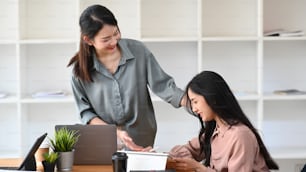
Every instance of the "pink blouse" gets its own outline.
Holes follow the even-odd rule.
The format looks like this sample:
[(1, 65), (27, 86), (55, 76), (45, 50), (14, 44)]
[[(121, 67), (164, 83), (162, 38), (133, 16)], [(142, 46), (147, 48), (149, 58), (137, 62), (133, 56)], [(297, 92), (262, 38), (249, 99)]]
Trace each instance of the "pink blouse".
[[(212, 137), (211, 144), (211, 154), (210, 165), (207, 170), (209, 172), (213, 172), (217, 171), (224, 172), (268, 172), (269, 170), (262, 155), (260, 154), (259, 150), (259, 146), (257, 142), (256, 138), (252, 131), (245, 125), (239, 124), (240, 125), (229, 126), (217, 127)], [(191, 140), (185, 145), (178, 145), (173, 148), (170, 152), (171, 155), (182, 157), (192, 157), (198, 161), (202, 161), (204, 159), (204, 155), (199, 155), (200, 146), (197, 137)]]

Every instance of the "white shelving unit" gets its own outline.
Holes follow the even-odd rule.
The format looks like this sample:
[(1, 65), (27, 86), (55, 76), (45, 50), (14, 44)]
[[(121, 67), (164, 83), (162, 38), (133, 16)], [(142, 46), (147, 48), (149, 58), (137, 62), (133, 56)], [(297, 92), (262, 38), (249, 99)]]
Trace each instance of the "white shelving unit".
[[(70, 69), (65, 66), (77, 50), (79, 38), (79, 31), (78, 20), (81, 12), (88, 6), (95, 3), (103, 4), (113, 11), (118, 20), (120, 29), (123, 37), (141, 40), (150, 48), (165, 71), (174, 77), (179, 87), (184, 88), (188, 81), (197, 73), (203, 70), (213, 70), (223, 75), (237, 96), (245, 112), (259, 130), (272, 155), (280, 162), (281, 171), (297, 171), (306, 160), (306, 138), (304, 137), (306, 129), (306, 95), (291, 96), (273, 94), (274, 90), (295, 88), (301, 90), (306, 90), (305, 66), (306, 62), (306, 37), (264, 37), (262, 32), (275, 29), (302, 30), (306, 33), (306, 24), (303, 20), (306, 16), (306, 1), (296, 0), (233, 0), (229, 1), (215, 0), (132, 0), (128, 1), (118, 0), (2, 0), (0, 4), (0, 81), (0, 92), (7, 93), (6, 98), (0, 98), (0, 138), (0, 153), (0, 157), (14, 157), (23, 155), (36, 137), (43, 132), (48, 132), (52, 137), (54, 124), (79, 123), (70, 87)], [(153, 97), (159, 127), (156, 142), (161, 151), (168, 151), (173, 145), (185, 143), (192, 135), (196, 136), (199, 129), (197, 119), (190, 116), (181, 108), (176, 110), (158, 98)], [(68, 97), (55, 99), (35, 99), (31, 96), (35, 91), (63, 90), (68, 93)]]

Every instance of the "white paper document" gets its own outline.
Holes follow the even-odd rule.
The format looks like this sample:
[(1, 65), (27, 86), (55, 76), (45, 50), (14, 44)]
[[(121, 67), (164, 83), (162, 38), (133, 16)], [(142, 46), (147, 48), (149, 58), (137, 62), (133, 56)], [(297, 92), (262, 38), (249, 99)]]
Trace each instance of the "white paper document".
[(7, 94), (3, 92), (0, 92), (0, 99), (3, 98), (7, 97)]
[(59, 90), (55, 91), (44, 91), (36, 92), (33, 94), (32, 95), (33, 98), (56, 98), (65, 97), (66, 95), (67, 94), (63, 91)]

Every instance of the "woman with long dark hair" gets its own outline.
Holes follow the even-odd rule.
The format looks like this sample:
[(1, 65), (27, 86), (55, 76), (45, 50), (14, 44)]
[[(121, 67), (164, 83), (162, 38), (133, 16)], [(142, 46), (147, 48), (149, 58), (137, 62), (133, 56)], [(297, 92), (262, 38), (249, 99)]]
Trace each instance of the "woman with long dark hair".
[[(212, 71), (203, 71), (192, 79), (187, 85), (185, 93), (187, 97), (187, 102), (186, 107), (189, 112), (199, 118), (201, 129), (198, 137), (193, 139), (184, 145), (178, 145), (172, 148), (170, 154), (176, 162), (176, 168), (179, 170), (192, 170), (204, 172), (217, 171), (228, 172), (226, 171), (237, 172), (265, 172), (271, 169), (278, 169), (278, 166), (271, 157), (259, 134), (242, 110), (238, 102), (224, 79), (218, 74)], [(204, 164), (199, 163), (200, 161)]]

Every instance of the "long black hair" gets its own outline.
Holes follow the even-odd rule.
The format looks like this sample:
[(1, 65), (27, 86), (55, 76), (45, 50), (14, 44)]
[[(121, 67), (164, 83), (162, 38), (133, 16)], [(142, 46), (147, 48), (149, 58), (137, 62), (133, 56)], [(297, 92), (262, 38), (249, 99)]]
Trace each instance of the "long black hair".
[(83, 36), (87, 36), (89, 39), (93, 39), (98, 32), (103, 28), (105, 24), (118, 27), (117, 21), (113, 13), (107, 8), (101, 5), (92, 5), (88, 7), (82, 12), (82, 13), (80, 17), (79, 22), (81, 32), (80, 39), (80, 48), (76, 55), (72, 57), (67, 66), (69, 67), (70, 65), (74, 64), (74, 66), (73, 71), (76, 76), (83, 80), (88, 81), (92, 81), (92, 79), (90, 73), (91, 68), (93, 64), (93, 57), (92, 59), (91, 54), (93, 51), (94, 47), (93, 47), (89, 45), (83, 40)]
[(269, 169), (278, 169), (278, 166), (271, 157), (262, 140), (260, 136), (257, 131), (248, 118), (244, 113), (234, 95), (224, 79), (218, 74), (212, 71), (203, 71), (197, 75), (188, 83), (186, 88), (185, 93), (187, 97), (187, 110), (194, 115), (198, 117), (201, 124), (201, 129), (199, 135), (199, 140), (201, 148), (200, 154), (204, 153), (205, 157), (204, 165), (208, 166), (210, 165), (211, 149), (211, 138), (216, 126), (216, 121), (207, 121), (203, 122), (199, 115), (195, 114), (192, 111), (191, 102), (188, 93), (189, 88), (195, 93), (203, 96), (211, 109), (224, 121), (231, 126), (241, 123), (247, 126), (254, 134), (257, 140), (260, 149), (260, 153), (262, 154)]

